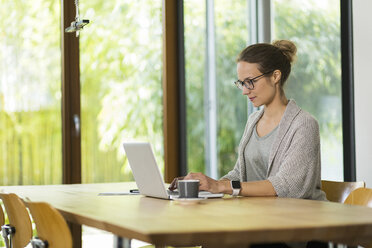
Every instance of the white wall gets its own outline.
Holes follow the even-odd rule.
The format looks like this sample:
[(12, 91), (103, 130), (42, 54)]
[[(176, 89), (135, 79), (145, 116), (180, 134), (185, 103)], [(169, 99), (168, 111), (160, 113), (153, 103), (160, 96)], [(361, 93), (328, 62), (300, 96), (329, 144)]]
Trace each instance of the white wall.
[(372, 188), (372, 17), (371, 13), (372, 5), (372, 1), (356, 0), (353, 3), (353, 13), (354, 55), (355, 109), (355, 124), (356, 146), (356, 168), (357, 180), (362, 180), (366, 182), (368, 188)]

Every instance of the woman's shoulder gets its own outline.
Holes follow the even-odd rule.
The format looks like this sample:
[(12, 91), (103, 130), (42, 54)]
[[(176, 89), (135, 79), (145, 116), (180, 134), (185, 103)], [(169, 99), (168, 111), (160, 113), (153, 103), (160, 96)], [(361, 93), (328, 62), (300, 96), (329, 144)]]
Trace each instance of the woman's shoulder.
[(294, 108), (297, 108), (297, 113), (293, 120), (293, 121), (292, 125), (300, 127), (310, 128), (312, 127), (318, 129), (319, 127), (318, 121), (316, 119), (313, 115), (306, 111), (301, 108), (293, 101), (293, 102), (295, 106), (291, 106)]

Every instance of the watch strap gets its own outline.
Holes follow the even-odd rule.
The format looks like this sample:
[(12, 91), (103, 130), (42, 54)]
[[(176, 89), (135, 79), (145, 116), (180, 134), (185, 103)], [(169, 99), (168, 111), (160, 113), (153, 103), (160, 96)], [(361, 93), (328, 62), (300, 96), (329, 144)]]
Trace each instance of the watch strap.
[(233, 196), (238, 196), (241, 190), (241, 186), (240, 181), (231, 181), (232, 195)]

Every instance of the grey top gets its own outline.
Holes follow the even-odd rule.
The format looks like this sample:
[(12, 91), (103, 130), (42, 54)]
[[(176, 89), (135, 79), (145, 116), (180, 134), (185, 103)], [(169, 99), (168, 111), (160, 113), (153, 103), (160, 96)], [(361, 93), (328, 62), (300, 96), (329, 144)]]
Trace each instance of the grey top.
[(247, 144), (244, 150), (245, 161), (247, 161), (246, 171), (247, 181), (252, 181), (265, 180), (266, 178), (268, 168), (268, 164), (271, 147), (277, 134), (278, 126), (273, 129), (270, 133), (260, 138), (257, 132), (257, 125), (255, 125), (252, 137)]
[[(320, 189), (321, 185), (320, 139), (318, 123), (311, 115), (297, 106), (294, 100), (290, 100), (287, 106), (284, 114), (279, 124), (276, 137), (271, 148), (268, 165), (268, 170), (265, 178), (270, 181), (279, 197), (301, 198), (319, 200), (326, 200), (325, 193)], [(252, 135), (254, 127), (262, 115), (264, 110), (262, 109), (251, 114), (248, 119), (244, 133), (239, 145), (238, 158), (234, 168), (226, 175), (221, 179), (236, 180), (243, 182), (247, 181), (247, 163), (244, 154), (244, 150)]]

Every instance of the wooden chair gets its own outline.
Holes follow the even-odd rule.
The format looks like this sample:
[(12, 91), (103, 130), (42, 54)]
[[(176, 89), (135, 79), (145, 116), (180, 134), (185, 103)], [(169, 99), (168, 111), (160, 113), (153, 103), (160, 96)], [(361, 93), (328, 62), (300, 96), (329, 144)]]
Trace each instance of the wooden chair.
[(23, 202), (16, 194), (10, 193), (11, 194), (4, 193), (0, 193), (0, 197), (2, 200), (9, 219), (9, 225), (4, 225), (3, 236), (7, 247), (18, 248), (24, 248), (30, 241), (32, 237), (32, 227), (30, 217), (26, 208)]
[(3, 226), (5, 223), (5, 218), (2, 206), (0, 204), (0, 226)]
[(322, 190), (326, 193), (326, 196), (329, 201), (334, 202), (344, 203), (345, 200), (352, 191), (358, 188), (365, 188), (365, 182), (342, 182), (332, 181), (322, 180), (321, 182), (321, 186)]
[[(8, 228), (5, 226), (4, 227), (5, 222), (5, 218), (2, 206), (0, 204), (0, 219), (1, 233), (7, 236), (7, 231), (4, 231)], [(4, 242), (6, 242), (6, 240), (4, 237)]]
[(38, 238), (33, 239), (31, 243), (34, 248), (46, 247), (51, 248), (72, 248), (72, 238), (69, 227), (60, 212), (47, 203), (43, 202), (31, 202), (27, 201), (26, 204), (29, 209), (34, 221), (36, 225), (37, 232)]
[[(344, 202), (345, 204), (356, 205), (364, 206), (368, 207), (372, 207), (372, 189), (370, 188), (358, 188), (351, 192)], [(372, 248), (372, 240), (371, 242), (363, 245), (363, 247), (368, 248)]]
[(372, 207), (372, 189), (370, 188), (358, 188), (350, 193), (348, 197), (346, 199), (344, 203), (346, 204), (355, 205), (359, 205), (363, 206)]

